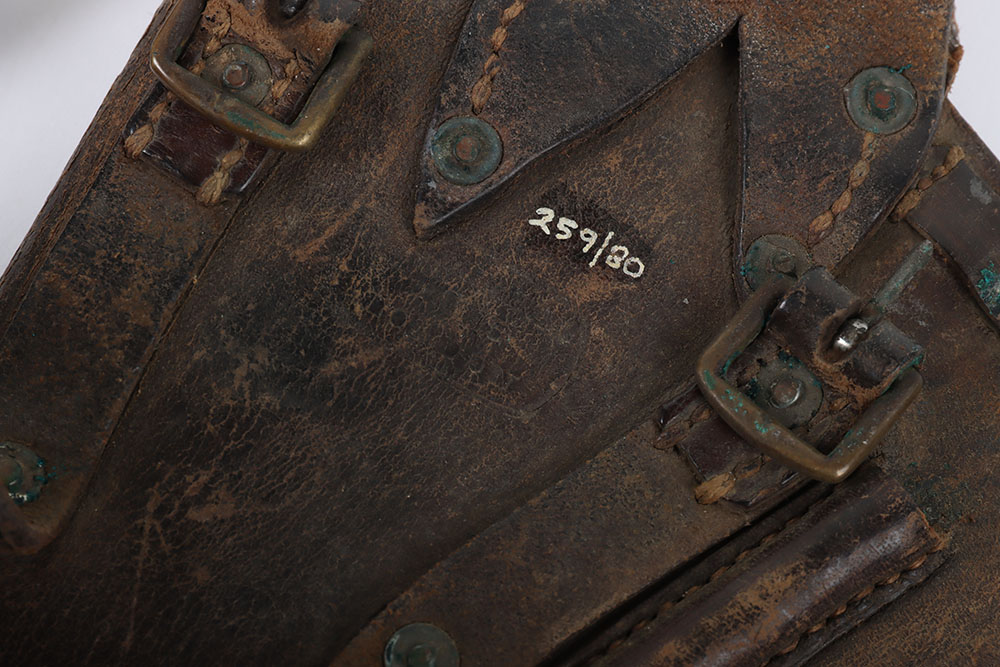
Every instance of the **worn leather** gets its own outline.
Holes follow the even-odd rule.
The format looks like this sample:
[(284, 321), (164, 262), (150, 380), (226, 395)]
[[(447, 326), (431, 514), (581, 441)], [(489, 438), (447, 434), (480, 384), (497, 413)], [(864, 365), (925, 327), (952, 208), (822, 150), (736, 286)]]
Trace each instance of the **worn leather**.
[[(598, 4), (568, 0), (478, 0), (473, 3), (442, 86), (430, 132), (446, 117), (473, 113), (499, 128), (506, 154), (496, 174), (472, 188), (452, 186), (438, 176), (428, 155), (424, 156), (414, 222), (418, 234), (433, 234), (442, 222), (474, 206), (537, 159), (631, 111), (708, 48), (738, 31), (740, 67), (738, 122), (739, 217), (733, 230), (734, 268), (738, 269), (751, 242), (768, 233), (782, 233), (809, 243), (820, 263), (832, 266), (846, 255), (901, 195), (933, 133), (944, 98), (950, 39), (951, 3), (946, 0), (898, 0), (860, 5), (853, 1), (812, 3), (674, 1), (661, 3), (627, 0)], [(918, 111), (913, 123), (897, 134), (867, 136), (858, 130), (845, 111), (843, 88), (858, 71), (876, 64), (904, 69), (918, 92)]]
[(860, 604), (879, 587), (896, 585), (901, 575), (928, 567), (928, 557), (945, 546), (929, 526), (925, 517), (899, 485), (874, 467), (863, 469), (800, 518), (768, 537), (755, 549), (740, 553), (732, 564), (717, 571), (709, 583), (689, 592), (675, 605), (666, 605), (655, 617), (643, 624), (594, 664), (630, 666), (649, 665), (726, 665), (754, 667), (793, 652), (802, 638), (822, 631), (826, 623), (844, 614), (849, 606)]
[[(432, 238), (417, 238), (413, 228), (427, 146), (458, 50), (477, 15), (467, 0), (408, 3), (371, 0), (356, 17), (378, 47), (320, 146), (304, 155), (281, 156), (252, 191), (209, 209), (197, 203), (195, 191), (148, 158), (128, 159), (121, 137), (158, 88), (146, 65), (146, 37), (0, 288), (5, 373), (0, 438), (30, 443), (54, 466), (81, 451), (98, 465), (65, 532), (34, 557), (4, 555), (0, 607), (7, 634), (0, 651), (5, 664), (184, 662), (329, 664), (343, 654), (378, 662), (382, 639), (410, 601), (457, 616), (471, 635), (492, 641), (490, 593), (460, 585), (478, 573), (520, 598), (526, 617), (505, 606), (498, 625), (527, 633), (497, 645), (460, 641), (466, 664), (491, 664), (491, 650), (551, 663), (572, 662), (660, 593), (684, 587), (702, 562), (741, 550), (748, 534), (804, 496), (772, 497), (773, 504), (698, 503), (698, 477), (661, 438), (623, 439), (690, 387), (694, 358), (734, 313), (745, 286), (733, 268), (765, 223), (744, 226), (739, 212), (746, 189), (740, 166), (745, 148), (739, 70), (742, 56), (736, 34), (722, 40), (612, 119), (593, 101), (593, 121), (482, 200), (465, 224), (446, 225)], [(886, 465), (934, 521), (955, 529), (956, 560), (990, 582), (992, 516), (974, 529), (956, 519), (993, 496), (986, 461), (996, 433), (997, 337), (966, 286), (936, 263), (903, 295), (892, 322), (927, 350), (925, 395), (882, 447)], [(893, 38), (881, 30), (872, 52), (829, 39), (854, 67), (881, 64), (886, 53), (921, 64), (911, 74), (925, 94), (919, 120), (870, 164), (871, 176), (828, 236), (809, 240), (810, 222), (841, 198), (866, 139), (840, 115), (823, 160), (800, 161), (798, 132), (781, 133), (779, 156), (761, 161), (814, 165), (782, 181), (802, 186), (764, 201), (782, 215), (762, 216), (805, 240), (822, 262), (851, 253), (849, 265), (828, 267), (859, 296), (892, 270), (919, 237), (902, 224), (881, 222), (916, 171), (934, 127), (947, 59), (948, 7), (927, 2)], [(883, 664), (904, 664), (929, 646), (917, 631), (938, 598), (959, 609), (958, 593), (977, 595), (948, 565), (935, 577), (866, 623), (892, 618), (897, 655), (882, 650)], [(597, 264), (576, 243), (547, 236), (528, 222), (542, 206), (616, 236), (647, 264), (639, 281)], [(974, 632), (995, 624), (983, 600), (972, 618), (948, 617), (949, 645), (964, 656), (976, 654)], [(521, 559), (506, 582), (502, 561), (478, 570), (473, 556), (496, 538)], [(837, 81), (827, 114), (841, 113), (843, 76), (824, 69), (824, 90)], [(572, 497), (573, 524), (543, 513)], [(39, 503), (73, 490), (57, 477), (46, 485)], [(500, 72), (492, 105), (519, 89)], [(902, 1), (857, 19), (899, 19)], [(758, 40), (756, 58), (796, 54)], [(954, 590), (916, 598), (945, 577)], [(893, 611), (908, 603), (921, 612), (903, 620)], [(503, 17), (482, 13), (484, 36)], [(548, 113), (541, 100), (532, 99), (521, 112)], [(961, 378), (972, 378), (979, 392), (956, 389)], [(569, 557), (560, 560), (540, 545), (556, 545)], [(752, 108), (781, 108), (768, 97)], [(612, 546), (603, 528), (620, 528)]]
[(913, 194), (920, 198), (905, 218), (938, 245), (964, 277), (973, 295), (987, 314), (1000, 326), (1000, 219), (1000, 195), (983, 177), (979, 176), (961, 146), (942, 146), (933, 155), (938, 160), (929, 160), (923, 176)]
[(663, 572), (672, 572), (734, 533), (766, 515), (775, 505), (762, 503), (747, 512), (734, 512), (721, 505), (700, 505), (691, 494), (691, 476), (676, 452), (657, 448), (661, 432), (651, 420), (437, 564), (376, 617), (333, 661), (334, 665), (371, 665), (395, 630), (412, 622), (431, 622), (446, 630), (462, 648), (462, 658), (468, 664), (537, 664), (556, 653), (582, 650), (573, 646), (593, 626), (651, 588), (661, 587)]
[[(952, 556), (933, 578), (855, 630), (847, 641), (833, 645), (816, 659), (817, 665), (936, 664), (993, 664), (1000, 660), (1000, 636), (995, 615), (998, 562), (996, 539), (998, 517), (994, 510), (1000, 500), (1000, 491), (993, 464), (1000, 425), (1000, 376), (1000, 340), (994, 323), (971, 288), (963, 267), (941, 254), (893, 309), (894, 322), (926, 341), (925, 391), (882, 448), (884, 466), (908, 489), (940, 531), (951, 532)], [(931, 173), (953, 146), (960, 146), (970, 170), (994, 191), (1000, 191), (1000, 164), (953, 108), (948, 108), (934, 143), (938, 150), (929, 155), (924, 173)], [(843, 271), (849, 285), (887, 276), (902, 249), (922, 238), (904, 222), (888, 225)], [(978, 221), (965, 222), (980, 206), (976, 199), (962, 196), (952, 201), (940, 225), (978, 225)], [(937, 184), (924, 192), (930, 196)], [(980, 243), (991, 243), (987, 235)]]

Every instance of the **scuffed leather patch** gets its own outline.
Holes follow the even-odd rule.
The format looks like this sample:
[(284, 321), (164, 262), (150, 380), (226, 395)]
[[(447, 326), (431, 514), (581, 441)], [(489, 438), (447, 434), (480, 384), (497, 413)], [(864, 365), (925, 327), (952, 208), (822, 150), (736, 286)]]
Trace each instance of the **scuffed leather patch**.
[[(360, 286), (355, 312), (361, 320), (374, 329), (378, 340), (394, 341), (412, 360), (458, 387), (468, 390), (485, 400), (510, 409), (530, 412), (559, 392), (569, 380), (585, 349), (586, 331), (567, 299), (558, 291), (542, 288), (531, 275), (511, 272), (489, 287), (490, 295), (456, 288), (473, 278), (458, 275), (452, 285), (421, 270), (415, 261), (371, 277), (371, 285)], [(482, 268), (469, 266), (469, 274), (481, 273)]]

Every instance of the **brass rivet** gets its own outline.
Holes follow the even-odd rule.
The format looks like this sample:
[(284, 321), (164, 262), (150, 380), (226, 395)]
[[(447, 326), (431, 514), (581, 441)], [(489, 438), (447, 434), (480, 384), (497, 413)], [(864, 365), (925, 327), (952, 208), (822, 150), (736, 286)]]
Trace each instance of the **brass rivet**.
[(791, 407), (797, 403), (802, 396), (804, 387), (802, 381), (789, 375), (786, 375), (773, 382), (770, 388), (770, 402), (775, 408), (784, 409)]
[(448, 120), (440, 126), (432, 141), (431, 148), (432, 157), (439, 172), (447, 181), (459, 185), (473, 185), (483, 181), (495, 172), (500, 163), (503, 153), (501, 140), (495, 129), (483, 120), (475, 117), (456, 117)]
[(249, 67), (246, 62), (241, 61), (228, 64), (223, 72), (222, 77), (223, 84), (228, 88), (232, 90), (241, 90), (249, 84), (251, 77), (251, 72)]
[(845, 89), (845, 97), (848, 111), (853, 121), (863, 130), (880, 134), (890, 134), (900, 131), (910, 123), (916, 114), (916, 92), (913, 86), (900, 70), (886, 67), (874, 67), (862, 71), (854, 77)]
[(425, 623), (414, 623), (401, 628), (386, 643), (383, 659), (385, 667), (459, 667), (459, 655), (457, 647), (449, 635), (436, 626)]

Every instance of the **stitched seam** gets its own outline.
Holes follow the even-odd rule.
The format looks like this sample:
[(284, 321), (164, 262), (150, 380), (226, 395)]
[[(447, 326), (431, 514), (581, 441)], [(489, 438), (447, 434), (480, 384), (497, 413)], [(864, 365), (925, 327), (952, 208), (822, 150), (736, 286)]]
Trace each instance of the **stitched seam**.
[(853, 194), (866, 180), (870, 172), (871, 163), (874, 158), (876, 145), (875, 141), (876, 135), (871, 132), (866, 132), (863, 142), (861, 157), (851, 170), (847, 187), (828, 209), (815, 218), (810, 224), (808, 230), (809, 244), (814, 245), (826, 238), (832, 230), (838, 218), (850, 205), (853, 199)]
[(480, 78), (473, 87), (471, 93), (473, 112), (477, 115), (484, 109), (492, 94), (494, 80), (502, 68), (502, 63), (499, 53), (509, 34), (509, 29), (514, 20), (523, 12), (526, 7), (528, 0), (516, 0), (502, 12), (500, 25), (495, 29), (490, 39), (491, 51), (483, 67), (483, 72)]
[(929, 556), (942, 550), (947, 545), (945, 541), (939, 539), (938, 543), (928, 551), (917, 558), (909, 565), (903, 568), (898, 572), (875, 584), (864, 589), (855, 595), (846, 603), (842, 605), (824, 620), (805, 631), (789, 645), (763, 663), (761, 667), (766, 667), (775, 659), (786, 655), (794, 651), (802, 640), (824, 629), (829, 623), (857, 606), (862, 601), (880, 588), (895, 584), (903, 574), (917, 570), (924, 566)]
[[(136, 129), (130, 136), (126, 138), (124, 144), (126, 155), (133, 159), (137, 159), (153, 140), (160, 121), (177, 97), (168, 91), (164, 99), (153, 107), (145, 124)], [(206, 59), (218, 51), (222, 46), (221, 40), (229, 32), (231, 25), (230, 13), (226, 11), (224, 20), (212, 29), (211, 36), (198, 60), (189, 70), (199, 76), (206, 66)]]
[(703, 582), (692, 586), (674, 600), (663, 603), (652, 616), (641, 620), (610, 642), (606, 648), (589, 659), (586, 664), (591, 664), (598, 659), (607, 656), (618, 648), (635, 633), (641, 630), (654, 621), (662, 614), (678, 604), (696, 591), (713, 582), (750, 555), (754, 551), (765, 546), (793, 524), (810, 512), (812, 505), (788, 520), (781, 526), (761, 539), (756, 543), (740, 552), (733, 560), (717, 569)]
[(919, 179), (915, 187), (906, 193), (894, 210), (891, 215), (892, 221), (901, 221), (920, 204), (923, 196), (935, 183), (946, 176), (959, 164), (964, 160), (965, 154), (963, 149), (959, 146), (952, 146), (941, 164), (933, 169), (930, 175)]
[(203, 205), (210, 206), (217, 204), (221, 199), (224, 192), (231, 182), (231, 172), (244, 157), (250, 142), (246, 139), (240, 138), (236, 147), (221, 158), (215, 171), (209, 175), (199, 188), (197, 195), (197, 201)]

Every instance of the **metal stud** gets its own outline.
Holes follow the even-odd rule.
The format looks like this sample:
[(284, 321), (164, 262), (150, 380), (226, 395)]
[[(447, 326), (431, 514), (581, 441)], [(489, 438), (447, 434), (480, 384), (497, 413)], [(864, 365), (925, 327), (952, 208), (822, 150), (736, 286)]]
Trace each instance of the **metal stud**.
[(221, 77), (223, 85), (232, 90), (239, 90), (244, 88), (250, 83), (251, 77), (251, 72), (247, 63), (243, 62), (233, 62), (226, 67), (223, 72)]
[(17, 505), (22, 505), (33, 501), (41, 494), (42, 488), (49, 480), (49, 475), (46, 474), (44, 461), (28, 447), (14, 442), (0, 442), (0, 481), (4, 486), (7, 492)]
[(863, 130), (880, 134), (890, 134), (900, 131), (911, 122), (916, 112), (916, 92), (913, 86), (900, 70), (884, 67), (875, 67), (864, 70), (856, 75), (845, 89), (845, 95), (848, 111), (853, 121)]
[(807, 251), (797, 240), (780, 235), (767, 235), (756, 240), (748, 250), (742, 269), (742, 273), (751, 289), (755, 290), (775, 275), (801, 276), (813, 264)]
[(800, 379), (790, 375), (786, 375), (773, 382), (769, 389), (769, 401), (773, 407), (781, 409), (786, 409), (795, 405), (803, 395), (804, 387)]
[(443, 122), (432, 140), (431, 151), (437, 169), (446, 180), (457, 185), (473, 185), (483, 181), (495, 172), (500, 163), (503, 153), (502, 142), (496, 130), (486, 122), (476, 117), (456, 117)]
[(238, 97), (249, 104), (257, 105), (262, 102), (269, 93), (273, 82), (273, 76), (269, 64), (264, 56), (250, 47), (237, 44), (230, 44), (223, 47), (207, 59), (205, 67), (201, 74), (202, 78)]
[(765, 409), (780, 423), (789, 428), (804, 425), (814, 417), (822, 403), (824, 394), (821, 383), (799, 360), (786, 354), (763, 367), (755, 379), (755, 390), (751, 392), (756, 403)]
[(387, 642), (384, 652), (384, 667), (459, 667), (459, 653), (456, 645), (449, 635), (436, 626), (425, 623), (414, 623), (399, 629)]

